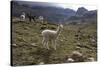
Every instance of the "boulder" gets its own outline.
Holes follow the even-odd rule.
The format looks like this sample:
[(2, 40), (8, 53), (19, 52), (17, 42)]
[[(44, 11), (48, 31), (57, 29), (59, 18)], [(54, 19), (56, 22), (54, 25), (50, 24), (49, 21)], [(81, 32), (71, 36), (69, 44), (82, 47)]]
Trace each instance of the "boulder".
[(83, 54), (77, 51), (73, 51), (71, 57), (74, 61), (75, 59), (75, 62), (83, 62), (84, 60)]

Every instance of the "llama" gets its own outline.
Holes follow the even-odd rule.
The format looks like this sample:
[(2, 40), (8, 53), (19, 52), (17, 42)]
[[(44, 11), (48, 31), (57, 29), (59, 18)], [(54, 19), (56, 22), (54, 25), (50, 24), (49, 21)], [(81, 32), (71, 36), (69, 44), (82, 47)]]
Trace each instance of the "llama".
[(39, 16), (38, 19), (39, 22), (43, 23), (44, 18), (42, 17), (44, 16)]
[(32, 22), (32, 19), (35, 23), (36, 22), (37, 16), (33, 16), (29, 13), (28, 15), (27, 13), (27, 16), (29, 20), (29, 22)]
[(23, 12), (20, 16), (20, 21), (25, 21), (25, 12)]
[(48, 30), (48, 29), (42, 31), (43, 40), (42, 43), (45, 48), (49, 49), (48, 42), (51, 41), (52, 43), (53, 48), (56, 50), (56, 41), (58, 38), (59, 33), (60, 35), (61, 29), (64, 27), (62, 26), (64, 25), (60, 24), (57, 29), (56, 31), (52, 30)]

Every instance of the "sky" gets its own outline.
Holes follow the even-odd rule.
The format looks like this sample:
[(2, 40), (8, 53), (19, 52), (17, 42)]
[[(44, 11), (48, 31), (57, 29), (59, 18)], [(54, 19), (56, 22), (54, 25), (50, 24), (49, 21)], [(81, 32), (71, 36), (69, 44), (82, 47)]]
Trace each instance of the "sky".
[[(93, 1), (94, 0), (89, 1), (91, 0), (71, 0), (73, 1), (69, 0), (29, 0), (28, 1), (32, 2), (37, 2), (39, 3), (32, 3), (34, 4), (42, 5), (43, 6), (44, 5), (53, 6), (65, 8), (69, 8), (72, 9), (76, 11), (79, 7), (84, 7), (89, 10), (97, 10), (98, 7), (97, 6)], [(27, 1), (28, 0), (14, 0), (12, 1)], [(33, 4), (31, 3), (29, 3), (31, 4)], [(41, 4), (41, 2), (42, 2), (42, 3)]]
[(75, 10), (75, 11), (80, 7), (84, 7), (89, 10), (97, 10), (97, 6), (91, 5), (79, 4), (60, 4), (58, 5), (64, 8), (70, 8)]

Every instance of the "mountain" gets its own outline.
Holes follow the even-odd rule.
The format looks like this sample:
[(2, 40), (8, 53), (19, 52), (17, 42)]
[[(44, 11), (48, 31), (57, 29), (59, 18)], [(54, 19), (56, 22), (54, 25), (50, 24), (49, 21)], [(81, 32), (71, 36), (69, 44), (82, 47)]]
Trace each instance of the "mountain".
[(83, 7), (82, 7), (78, 8), (78, 9), (76, 13), (77, 16), (81, 16), (87, 12), (89, 11)]
[(90, 10), (92, 11), (88, 11), (84, 14), (83, 15), (84, 18), (97, 18), (97, 10)]
[(91, 20), (94, 21), (92, 20), (97, 20), (97, 10), (92, 10), (88, 11), (87, 9), (83, 7), (79, 7), (75, 14), (75, 15), (72, 16), (67, 19), (67, 21), (78, 21), (76, 20), (80, 21), (78, 20), (84, 21), (82, 20), (86, 21), (89, 20), (87, 21)]
[(60, 7), (54, 6), (54, 3), (52, 7), (52, 5), (48, 3), (45, 4), (41, 3), (43, 4), (39, 3), (31, 3), (31, 4), (26, 2), (12, 1), (11, 4), (12, 5), (11, 8), (12, 13), (12, 17), (19, 17), (23, 11), (27, 14), (27, 13), (31, 13), (32, 16), (35, 16), (33, 15), (38, 16), (44, 16), (44, 19), (48, 22), (50, 22), (55, 23), (53, 22), (57, 23), (61, 22), (64, 23), (68, 21), (80, 20), (87, 19), (96, 19), (97, 17), (97, 10), (93, 10), (89, 11), (87, 9), (83, 7), (79, 7), (77, 11), (72, 10), (74, 9), (67, 8), (65, 9)]
[(26, 13), (31, 13), (31, 15), (35, 16), (33, 15), (40, 16), (40, 15), (44, 16), (45, 20), (49, 22), (63, 22), (68, 18), (74, 15), (75, 15), (75, 11), (71, 9), (67, 8), (65, 9), (60, 7), (52, 6), (46, 6), (34, 5), (30, 4), (32, 5), (25, 4), (21, 4), (15, 1), (13, 2), (12, 3), (12, 16), (19, 17), (23, 11)]

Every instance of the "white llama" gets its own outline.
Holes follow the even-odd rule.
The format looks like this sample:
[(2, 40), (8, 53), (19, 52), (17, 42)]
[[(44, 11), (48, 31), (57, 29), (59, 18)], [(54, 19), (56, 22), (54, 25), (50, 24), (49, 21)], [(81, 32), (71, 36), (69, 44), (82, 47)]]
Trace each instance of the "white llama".
[(20, 21), (25, 21), (25, 12), (21, 12), (23, 13), (20, 15)]
[(56, 41), (58, 36), (61, 31), (61, 29), (64, 27), (62, 26), (64, 25), (60, 24), (57, 29), (56, 31), (52, 30), (48, 30), (48, 29), (42, 31), (43, 41), (42, 41), (44, 48), (45, 46), (48, 50), (49, 48), (48, 42), (51, 41), (52, 43), (53, 48), (56, 50)]

